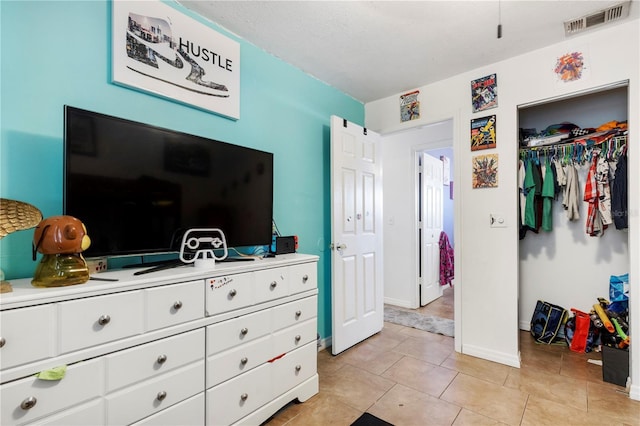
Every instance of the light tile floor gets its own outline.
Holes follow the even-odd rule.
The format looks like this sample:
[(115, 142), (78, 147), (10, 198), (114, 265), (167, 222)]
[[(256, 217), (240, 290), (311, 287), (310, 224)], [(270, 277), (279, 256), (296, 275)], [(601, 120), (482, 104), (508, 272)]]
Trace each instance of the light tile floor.
[[(269, 426), (311, 426), (315, 425), (348, 426), (365, 411), (369, 412), (397, 426), (454, 425), (640, 425), (640, 401), (630, 400), (622, 387), (603, 382), (601, 367), (586, 361), (601, 358), (599, 353), (577, 354), (562, 346), (537, 345), (527, 332), (521, 332), (520, 345), (522, 364), (519, 369), (455, 353), (453, 338), (385, 322), (381, 332), (337, 356), (332, 356), (328, 350), (318, 353), (318, 368), (321, 392), (304, 403), (290, 403), (265, 424)], [(447, 289), (444, 296), (426, 307), (419, 309), (424, 313), (453, 318), (453, 290)]]

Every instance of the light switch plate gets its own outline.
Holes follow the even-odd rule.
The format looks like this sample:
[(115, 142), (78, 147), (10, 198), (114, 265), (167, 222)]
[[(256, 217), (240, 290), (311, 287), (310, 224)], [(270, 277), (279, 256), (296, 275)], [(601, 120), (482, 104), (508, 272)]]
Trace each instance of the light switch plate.
[(503, 227), (507, 227), (506, 222), (506, 221), (503, 214), (496, 213), (492, 213), (491, 215), (490, 213), (490, 227), (494, 228)]

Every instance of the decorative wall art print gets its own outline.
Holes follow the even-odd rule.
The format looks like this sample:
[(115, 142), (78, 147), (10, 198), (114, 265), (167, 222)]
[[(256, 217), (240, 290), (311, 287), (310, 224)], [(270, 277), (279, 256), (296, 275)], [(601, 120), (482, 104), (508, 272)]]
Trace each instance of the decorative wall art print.
[(420, 112), (419, 91), (417, 90), (401, 95), (400, 98), (400, 112), (401, 122), (404, 122), (420, 118)]
[(498, 187), (498, 154), (488, 154), (486, 155), (480, 155), (472, 157), (472, 186), (474, 189), (479, 188), (493, 188)]
[(557, 80), (559, 84), (567, 83), (577, 81), (585, 78), (588, 72), (588, 68), (586, 62), (584, 50), (577, 50), (572, 52), (561, 54), (556, 60), (554, 71), (557, 77)]
[(497, 76), (495, 73), (490, 75), (477, 79), (471, 81), (472, 108), (474, 113), (485, 110), (497, 107), (498, 105), (498, 99)]
[(494, 148), (496, 147), (496, 133), (497, 119), (495, 115), (472, 119), (470, 129), (471, 151), (475, 151), (480, 150)]
[(143, 91), (234, 119), (240, 119), (240, 44), (226, 37), (160, 1), (137, 1), (113, 0), (112, 5), (112, 79), (114, 83)]

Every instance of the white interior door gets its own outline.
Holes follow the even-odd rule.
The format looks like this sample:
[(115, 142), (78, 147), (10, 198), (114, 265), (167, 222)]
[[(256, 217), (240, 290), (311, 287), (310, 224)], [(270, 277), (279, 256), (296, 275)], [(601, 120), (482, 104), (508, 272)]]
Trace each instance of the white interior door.
[(332, 354), (337, 354), (382, 330), (384, 302), (383, 286), (382, 225), (382, 190), (379, 135), (338, 117), (331, 116), (331, 168), (332, 248)]
[(421, 243), (421, 273), (420, 296), (420, 305), (423, 306), (443, 295), (439, 282), (439, 267), (440, 263), (439, 238), (443, 228), (443, 165), (442, 161), (425, 153), (421, 153), (421, 196), (420, 221)]

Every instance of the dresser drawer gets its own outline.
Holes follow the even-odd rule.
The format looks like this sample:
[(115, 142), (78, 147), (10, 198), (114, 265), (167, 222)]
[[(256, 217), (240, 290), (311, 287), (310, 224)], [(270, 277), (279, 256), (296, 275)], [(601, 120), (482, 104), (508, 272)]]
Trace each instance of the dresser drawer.
[(289, 295), (287, 269), (288, 268), (282, 267), (280, 268), (276, 268), (261, 270), (255, 272), (254, 292), (254, 303), (259, 303), (283, 297)]
[(315, 342), (307, 344), (303, 347), (288, 353), (284, 356), (276, 360), (272, 363), (273, 373), (273, 386), (274, 398), (282, 394), (316, 374), (317, 368), (317, 348)]
[(252, 301), (253, 280), (254, 276), (253, 273), (241, 273), (243, 274), (226, 275), (205, 280), (206, 288), (206, 314), (210, 316), (251, 305)]
[(66, 426), (85, 426), (89, 425), (94, 426), (104, 425), (104, 412), (105, 406), (103, 398), (99, 398), (76, 407), (71, 408), (60, 413), (40, 419), (28, 425)]
[(134, 291), (59, 303), (60, 352), (64, 353), (138, 334), (143, 333), (143, 305), (142, 290)]
[(208, 390), (206, 394), (206, 413), (207, 425), (229, 425), (246, 416), (272, 399), (271, 370), (271, 364), (264, 364), (259, 367)]
[(207, 326), (207, 355), (212, 355), (232, 347), (248, 342), (271, 333), (271, 311), (267, 309), (219, 323)]
[(270, 360), (273, 356), (273, 346), (271, 336), (265, 336), (234, 348), (208, 357), (207, 362), (206, 375), (207, 373), (206, 387), (209, 388), (240, 374), (248, 371)]
[(198, 319), (204, 317), (204, 286), (202, 281), (171, 285), (145, 290), (146, 302), (146, 330), (154, 330)]
[(304, 322), (278, 332), (273, 334), (274, 357), (303, 346), (308, 343), (313, 341), (315, 342), (317, 338), (317, 322), (315, 319), (311, 319)]
[(55, 355), (55, 313), (54, 304), (11, 310), (0, 312), (0, 338), (2, 343), (0, 347), (0, 370), (42, 359)]
[(307, 298), (280, 305), (273, 308), (273, 330), (275, 331), (317, 317), (317, 296), (312, 296)]
[(104, 371), (101, 357), (93, 360), (76, 363), (69, 366), (63, 379), (55, 381), (41, 380), (33, 376), (5, 384), (0, 387), (0, 404), (2, 408), (0, 416), (0, 424), (6, 425), (27, 423), (52, 413), (100, 396), (103, 388), (103, 379)]
[(289, 286), (290, 294), (293, 294), (317, 288), (317, 264), (315, 263), (309, 263), (297, 265), (293, 265), (289, 267)]
[(204, 392), (197, 395), (146, 418), (132, 425), (139, 426), (179, 425), (182, 426), (203, 426), (205, 423), (205, 399)]
[(107, 373), (106, 386), (107, 393), (123, 387), (164, 373), (205, 358), (204, 328), (174, 336), (111, 354), (105, 357)]
[(107, 395), (107, 424), (112, 425), (130, 424), (162, 410), (199, 393), (204, 390), (204, 359), (194, 364), (181, 368), (111, 394)]

